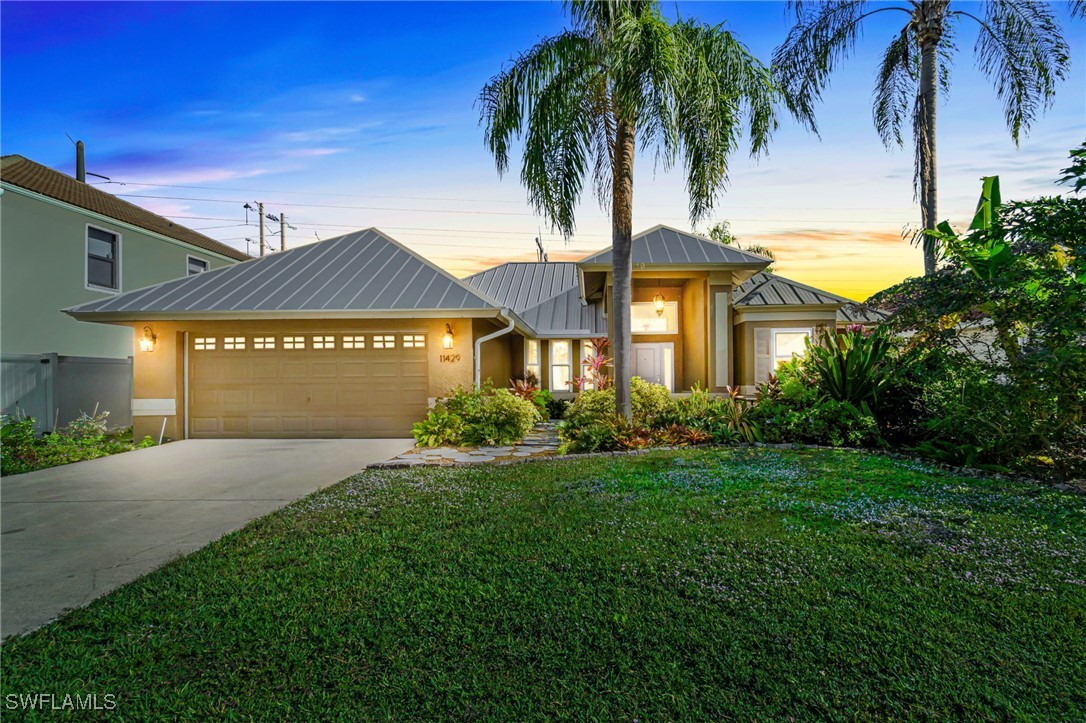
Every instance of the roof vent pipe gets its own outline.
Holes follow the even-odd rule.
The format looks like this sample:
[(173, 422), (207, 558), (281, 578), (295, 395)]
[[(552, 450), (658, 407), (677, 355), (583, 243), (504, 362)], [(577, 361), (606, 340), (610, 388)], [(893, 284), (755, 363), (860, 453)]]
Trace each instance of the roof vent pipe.
[(84, 142), (80, 140), (76, 142), (76, 179), (80, 182), (85, 183), (86, 181)]

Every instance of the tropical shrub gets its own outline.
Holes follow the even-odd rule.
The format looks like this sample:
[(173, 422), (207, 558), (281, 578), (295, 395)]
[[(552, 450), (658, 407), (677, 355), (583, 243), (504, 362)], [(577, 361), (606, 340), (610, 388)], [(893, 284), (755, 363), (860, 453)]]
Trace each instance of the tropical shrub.
[(37, 436), (35, 432), (35, 422), (33, 418), (25, 416), (14, 418), (0, 416), (0, 474), (9, 475), (107, 456), (113, 454), (154, 445), (154, 440), (146, 436), (139, 444), (134, 444), (128, 431), (107, 434), (108, 411), (92, 415), (83, 415), (54, 432)]
[(841, 402), (847, 402), (856, 407), (874, 409), (877, 405), (880, 392), (889, 384), (892, 374), (891, 355), (893, 344), (889, 334), (883, 328), (868, 332), (861, 324), (847, 326), (844, 332), (832, 333), (823, 328), (820, 332), (817, 340), (807, 339), (804, 366), (807, 373), (814, 378), (820, 391), (831, 399)]
[(760, 440), (760, 432), (749, 416), (750, 404), (738, 398), (738, 389), (730, 390), (729, 396), (715, 396), (702, 389), (695, 387), (688, 396), (675, 400), (670, 413), (665, 417), (671, 424), (704, 432), (710, 436), (710, 441), (721, 443), (740, 440), (750, 443)]
[(483, 388), (471, 390), (456, 389), (447, 397), (438, 401), (426, 418), (413, 426), (413, 434), (419, 446), (440, 446), (512, 444), (521, 440), (543, 416), (535, 403), (517, 396), (507, 389), (495, 389), (487, 384)]

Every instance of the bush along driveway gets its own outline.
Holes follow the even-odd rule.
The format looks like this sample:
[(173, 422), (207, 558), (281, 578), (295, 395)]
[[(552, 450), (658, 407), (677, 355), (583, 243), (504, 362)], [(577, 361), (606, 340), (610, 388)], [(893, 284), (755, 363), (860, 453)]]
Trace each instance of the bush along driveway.
[(293, 504), (44, 628), (3, 645), (2, 692), (116, 693), (118, 712), (130, 717), (552, 719), (557, 717), (644, 719), (992, 719), (1083, 720), (1086, 707), (1086, 496), (1015, 481), (951, 476), (921, 464), (860, 453), (753, 449), (667, 452), (511, 465), (371, 470)]

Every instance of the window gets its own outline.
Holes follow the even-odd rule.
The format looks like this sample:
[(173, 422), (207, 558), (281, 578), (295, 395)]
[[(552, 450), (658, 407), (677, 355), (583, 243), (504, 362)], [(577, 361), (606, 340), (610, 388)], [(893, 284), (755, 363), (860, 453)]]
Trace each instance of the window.
[(525, 347), (525, 373), (534, 375), (537, 381), (541, 380), (540, 341), (533, 339), (527, 339)]
[(194, 275), (208, 270), (209, 264), (207, 260), (192, 256), (187, 256), (187, 275)]
[(316, 350), (321, 350), (325, 349), (332, 350), (336, 348), (334, 336), (313, 336), (313, 348)]
[(635, 302), (631, 304), (631, 315), (632, 319), (631, 334), (673, 334), (678, 333), (678, 303), (674, 301), (665, 301), (662, 313), (658, 314), (653, 302)]
[(196, 337), (194, 340), (194, 349), (202, 351), (205, 350), (216, 350), (216, 338), (212, 337)]
[(395, 337), (391, 335), (375, 335), (373, 338), (373, 345), (375, 349), (392, 349), (396, 348)]
[(306, 348), (305, 337), (301, 336), (285, 336), (283, 340), (283, 348), (286, 350), (303, 350)]
[(783, 363), (791, 360), (794, 355), (802, 356), (806, 349), (806, 340), (810, 335), (810, 329), (778, 329), (773, 331), (773, 342), (772, 349), (774, 369)]
[(120, 291), (120, 286), (120, 239), (119, 235), (87, 225), (86, 254), (86, 286), (91, 289)]
[(425, 339), (424, 335), (405, 335), (403, 338), (403, 344), (404, 348), (425, 348)]
[(352, 336), (348, 335), (343, 337), (342, 344), (342, 349), (365, 349), (365, 336)]
[(567, 340), (555, 340), (550, 342), (550, 390), (555, 391), (570, 391), (572, 361), (571, 342)]
[(246, 345), (245, 337), (224, 337), (224, 350), (244, 350)]
[(275, 337), (254, 337), (254, 349), (261, 350), (274, 350), (276, 347), (276, 342)]

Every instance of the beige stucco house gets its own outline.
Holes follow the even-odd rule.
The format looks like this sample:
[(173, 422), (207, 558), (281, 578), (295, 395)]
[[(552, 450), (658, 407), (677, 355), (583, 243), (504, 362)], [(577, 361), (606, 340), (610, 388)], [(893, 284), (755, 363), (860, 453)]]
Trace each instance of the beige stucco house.
[[(556, 394), (567, 394), (594, 337), (610, 336), (610, 249), (574, 263), (508, 263), (459, 280), (376, 229), (368, 229), (245, 263), (124, 293), (66, 310), (75, 319), (130, 327), (136, 336), (134, 400), (136, 434), (157, 433), (164, 420), (170, 437), (360, 437), (405, 436), (438, 395), (490, 379), (500, 385), (529, 371)], [(821, 326), (835, 329), (845, 298), (764, 272), (768, 259), (683, 231), (659, 225), (634, 237), (633, 373), (679, 393), (697, 386), (718, 392), (735, 384), (750, 389), (768, 377), (777, 362), (803, 349), (803, 340)]]

